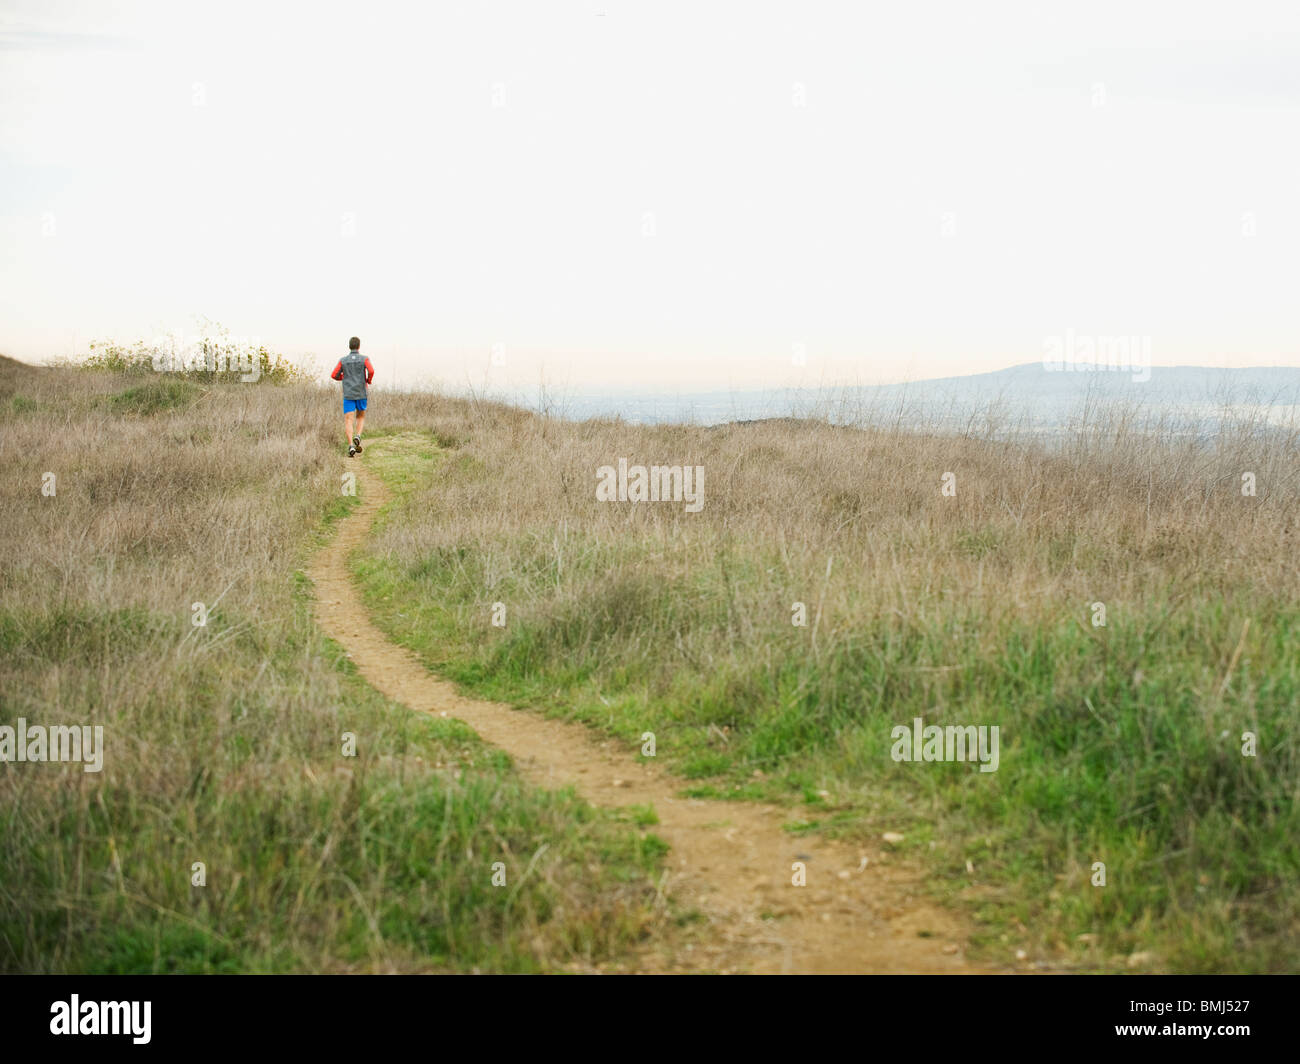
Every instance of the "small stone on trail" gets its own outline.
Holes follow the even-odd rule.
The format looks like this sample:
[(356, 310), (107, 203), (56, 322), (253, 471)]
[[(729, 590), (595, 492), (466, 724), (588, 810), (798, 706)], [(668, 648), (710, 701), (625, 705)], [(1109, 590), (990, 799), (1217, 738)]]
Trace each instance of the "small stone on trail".
[(903, 834), (892, 832), (885, 832), (882, 836), (883, 841), (892, 844), (901, 843), (906, 838)]

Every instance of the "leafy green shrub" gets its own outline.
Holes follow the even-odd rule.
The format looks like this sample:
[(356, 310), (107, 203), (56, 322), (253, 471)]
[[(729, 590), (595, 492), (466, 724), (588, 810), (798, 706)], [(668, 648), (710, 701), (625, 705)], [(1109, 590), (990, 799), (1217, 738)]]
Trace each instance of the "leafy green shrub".
[(314, 375), (309, 369), (297, 365), (283, 356), (269, 351), (264, 345), (232, 340), (227, 331), (217, 326), (178, 353), (172, 337), (163, 342), (137, 341), (129, 347), (110, 340), (90, 344), (90, 354), (75, 364), (81, 369), (131, 375), (164, 372), (198, 383), (216, 383), (237, 380), (250, 383), (284, 384), (311, 381)]

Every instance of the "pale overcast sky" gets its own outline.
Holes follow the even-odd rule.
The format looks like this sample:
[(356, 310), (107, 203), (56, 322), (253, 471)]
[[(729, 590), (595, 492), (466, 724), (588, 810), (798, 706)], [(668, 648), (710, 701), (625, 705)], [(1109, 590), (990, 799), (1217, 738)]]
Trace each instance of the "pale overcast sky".
[(82, 349), (92, 338), (143, 339), (208, 318), (281, 351), (332, 363), (356, 332), (385, 379), (499, 386), (702, 388), (893, 380), (988, 370), (1043, 358), (1045, 338), (1066, 333), (1148, 336), (1154, 364), (1300, 365), (1300, 5), (1289, 3), (864, 3), (583, 0), (503, 3), (0, 3), (0, 351), (32, 362)]

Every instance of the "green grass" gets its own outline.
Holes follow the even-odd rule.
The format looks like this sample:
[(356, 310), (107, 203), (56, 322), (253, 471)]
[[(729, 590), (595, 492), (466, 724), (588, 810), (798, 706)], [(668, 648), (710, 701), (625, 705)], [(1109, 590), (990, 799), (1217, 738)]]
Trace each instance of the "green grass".
[[(455, 721), (421, 717), (382, 699), (360, 680), (338, 649), (315, 640), (303, 615), (295, 632), (270, 644), (251, 637), (234, 638), (220, 661), (178, 663), (170, 682), (187, 694), (182, 707), (168, 698), (144, 698), (107, 724), (109, 768), (127, 745), (146, 740), (159, 754), (146, 794), (139, 779), (83, 779), (80, 767), (30, 766), (54, 778), (16, 783), (26, 815), (4, 833), (5, 904), (0, 905), (0, 968), (27, 971), (273, 971), (374, 966), (378, 957), (408, 967), (525, 971), (618, 952), (642, 934), (648, 885), (663, 851), (566, 792), (549, 793), (524, 786), (504, 757)], [(97, 616), (82, 611), (39, 618), (0, 614), (0, 651), (34, 673), (45, 663), (75, 658), (99, 667), (140, 668), (167, 643), (175, 619), (127, 611)], [(304, 715), (296, 672), (302, 656), (326, 656), (338, 673), (337, 703), (324, 714)], [(43, 718), (41, 710), (0, 693), (0, 720)], [(614, 897), (607, 907), (574, 904), (592, 888)], [(207, 864), (207, 886), (189, 885), (192, 862)], [(343, 732), (357, 735), (357, 757), (341, 755)], [(240, 622), (235, 618), (210, 621), (212, 639)], [(504, 863), (507, 887), (492, 885), (492, 864)], [(251, 679), (255, 664), (262, 680), (236, 693), (230, 683)], [(539, 847), (546, 860), (529, 871)]]
[[(1120, 967), (1127, 953), (1155, 950), (1167, 970), (1188, 971), (1292, 971), (1300, 959), (1300, 818), (1294, 798), (1300, 763), (1295, 707), (1300, 701), (1300, 607), (1286, 591), (1252, 586), (1243, 602), (1211, 575), (1186, 574), (1132, 602), (1112, 603), (1109, 626), (1095, 630), (1064, 610), (1051, 624), (944, 600), (906, 615), (865, 613), (818, 653), (810, 653), (808, 634), (765, 600), (764, 578), (781, 560), (763, 543), (695, 536), (691, 567), (681, 566), (662, 540), (630, 530), (621, 538), (585, 534), (580, 525), (566, 534), (562, 577), (546, 528), (401, 554), (365, 553), (354, 561), (377, 623), (435, 669), (474, 693), (586, 722), (637, 748), (643, 731), (655, 731), (659, 752), (699, 796), (775, 800), (792, 806), (790, 829), (877, 838), (884, 829), (905, 832), (904, 851), (929, 863), (935, 893), (972, 911), (986, 955), (1023, 938), (1060, 965), (1087, 970)], [(480, 476), (470, 455), (433, 460), (408, 434), (372, 456), (375, 469), (401, 489), (385, 518), (394, 534), (417, 526), (457, 484)], [(919, 716), (928, 724), (998, 724), (1002, 738), (1000, 771), (981, 775), (969, 764), (905, 764), (890, 760), (890, 730)], [(955, 550), (977, 561), (1001, 550), (996, 531), (978, 528), (955, 537)], [(1225, 686), (1225, 673), (1247, 616), (1263, 638)], [(506, 628), (490, 626), (492, 600), (511, 604)], [(1242, 732), (1259, 735), (1259, 756), (1242, 757)], [(785, 616), (747, 637), (745, 625), (763, 616)], [(1107, 887), (1089, 882), (1094, 861), (1107, 865)], [(1100, 936), (1096, 949), (1079, 941), (1083, 934)]]
[[(8, 972), (552, 971), (615, 962), (667, 919), (655, 892), (665, 847), (638, 822), (593, 808), (570, 793), (527, 786), (507, 759), (458, 722), (415, 713), (370, 689), (341, 649), (318, 630), (303, 564), (357, 500), (341, 495), (333, 425), (313, 425), (314, 394), (217, 385), (204, 389), (166, 377), (116, 394), (106, 405), (94, 375), (51, 372), (40, 381), (70, 423), (51, 433), (29, 414), (18, 449), (23, 467), (2, 491), (14, 536), (42, 549), (10, 553), (0, 578), (0, 723), (89, 724), (105, 728), (104, 771), (85, 774), (80, 765), (12, 764), (0, 767), (0, 970)], [(32, 488), (45, 468), (60, 471), (58, 495), (46, 498)], [(161, 432), (138, 416), (164, 410), (183, 413)], [(211, 604), (206, 628), (190, 625), (190, 602)], [(206, 867), (205, 885), (191, 883), (195, 861)], [(355, 736), (355, 756), (345, 755), (344, 733)]]
[(114, 394), (110, 398), (110, 404), (116, 413), (149, 417), (165, 411), (180, 411), (191, 405), (202, 391), (192, 382), (177, 377), (159, 376), (139, 385)]

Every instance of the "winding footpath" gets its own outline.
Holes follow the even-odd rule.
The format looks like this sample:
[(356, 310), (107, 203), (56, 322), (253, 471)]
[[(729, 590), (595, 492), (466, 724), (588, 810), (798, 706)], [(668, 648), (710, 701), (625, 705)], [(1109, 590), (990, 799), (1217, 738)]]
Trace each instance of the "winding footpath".
[[(583, 799), (596, 806), (652, 805), (660, 821), (652, 830), (670, 845), (662, 891), (679, 905), (700, 910), (709, 922), (686, 946), (653, 941), (631, 959), (631, 969), (648, 972), (703, 971), (777, 973), (973, 972), (964, 956), (967, 931), (955, 916), (921, 898), (919, 873), (881, 847), (862, 848), (812, 836), (797, 837), (782, 829), (789, 812), (755, 803), (695, 800), (678, 796), (684, 782), (624, 746), (581, 725), (548, 720), (530, 711), (464, 697), (371, 623), (348, 570), (348, 555), (362, 544), (387, 494), (381, 479), (358, 462), (348, 465), (357, 475), (362, 503), (340, 523), (334, 539), (316, 555), (309, 569), (322, 628), (344, 648), (366, 681), (385, 695), (415, 711), (458, 718), (511, 757), (525, 779), (546, 789), (572, 785)], [(805, 865), (806, 886), (792, 886), (795, 862)]]

